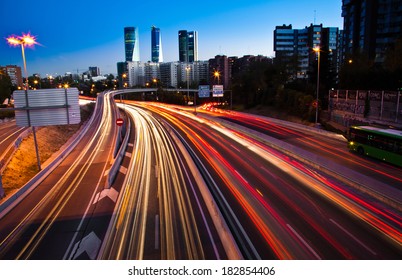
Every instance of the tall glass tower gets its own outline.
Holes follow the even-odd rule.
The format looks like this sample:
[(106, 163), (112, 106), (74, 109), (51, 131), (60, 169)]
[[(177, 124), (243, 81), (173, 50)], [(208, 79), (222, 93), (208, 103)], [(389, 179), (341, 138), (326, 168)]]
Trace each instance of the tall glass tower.
[(151, 52), (152, 62), (158, 63), (163, 61), (162, 44), (160, 28), (158, 28), (154, 26), (152, 26), (151, 29)]
[(126, 62), (131, 61), (140, 61), (139, 46), (139, 41), (138, 28), (134, 27), (125, 27), (124, 30), (125, 53), (125, 58)]
[(198, 61), (198, 33), (195, 31), (180, 30), (178, 33), (179, 45), (179, 61), (182, 62), (191, 63), (195, 61)]
[(188, 33), (188, 62), (193, 63), (191, 62), (198, 61), (198, 33), (195, 31), (191, 31), (189, 32)]
[(185, 30), (181, 30), (178, 32), (179, 48), (179, 61), (182, 62), (188, 62), (188, 42), (187, 31)]

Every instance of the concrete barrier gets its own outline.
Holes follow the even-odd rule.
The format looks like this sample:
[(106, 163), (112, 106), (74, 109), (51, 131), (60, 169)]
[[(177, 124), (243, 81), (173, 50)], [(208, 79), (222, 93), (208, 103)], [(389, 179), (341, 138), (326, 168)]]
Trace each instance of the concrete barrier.
[(114, 181), (119, 170), (119, 168), (123, 159), (125, 155), (125, 151), (126, 151), (130, 134), (131, 128), (131, 122), (130, 118), (127, 118), (127, 127), (126, 131), (125, 136), (121, 144), (116, 157), (108, 174), (107, 181), (106, 180), (107, 185), (106, 188), (110, 188)]

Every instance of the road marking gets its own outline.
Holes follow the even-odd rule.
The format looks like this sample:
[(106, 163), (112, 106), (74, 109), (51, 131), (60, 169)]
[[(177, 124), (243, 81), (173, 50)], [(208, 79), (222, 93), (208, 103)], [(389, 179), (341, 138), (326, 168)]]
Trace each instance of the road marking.
[(287, 225), (287, 226), (297, 237), (310, 251), (317, 259), (321, 259), (320, 257), (314, 250), (300, 235), (288, 224)]
[(91, 260), (95, 260), (102, 242), (101, 241), (96, 235), (93, 231), (92, 232), (82, 239), (82, 240), (77, 242), (74, 247), (71, 254), (69, 259), (77, 259), (82, 253), (86, 252), (87, 254)]
[(241, 153), (241, 151), (233, 145), (231, 145), (231, 147), (240, 153)]
[(155, 165), (155, 177), (158, 178), (159, 174), (159, 166), (157, 165)]
[(339, 224), (335, 221), (332, 219), (329, 220), (334, 224), (350, 237), (363, 247), (368, 251), (374, 255), (377, 255), (376, 252), (375, 252), (367, 246), (361, 241), (352, 234), (349, 232)]
[(156, 215), (155, 218), (155, 249), (158, 250), (159, 248), (159, 236), (160, 230), (159, 215)]
[(119, 172), (124, 173), (122, 174), (127, 174), (128, 169), (126, 167), (122, 166), (120, 166)]
[(101, 193), (96, 194), (94, 201), (93, 199), (93, 204), (97, 203), (98, 202), (103, 199), (103, 198), (108, 197), (115, 203), (117, 201), (118, 195), (119, 194), (113, 187), (109, 189), (105, 189), (100, 192)]
[(133, 157), (132, 156), (132, 153), (126, 152), (125, 156), (129, 158)]
[(260, 190), (256, 188), (256, 190), (260, 195), (261, 197), (265, 197), (264, 196)]
[(241, 180), (244, 180), (248, 185), (248, 181), (244, 179), (244, 178), (236, 169), (235, 171), (238, 175), (239, 176), (243, 179)]
[(133, 147), (135, 145), (132, 143), (128, 143), (129, 148), (130, 147)]

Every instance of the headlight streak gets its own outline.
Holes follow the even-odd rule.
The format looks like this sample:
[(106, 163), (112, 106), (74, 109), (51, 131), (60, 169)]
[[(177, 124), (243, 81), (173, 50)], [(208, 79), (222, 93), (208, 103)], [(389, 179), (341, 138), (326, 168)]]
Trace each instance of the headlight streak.
[[(102, 114), (96, 116), (101, 118), (101, 122), (94, 134), (90, 142), (75, 161), (57, 182), (54, 186), (24, 218), (6, 238), (0, 243), (0, 247), (7, 243), (12, 239), (16, 238), (23, 233), (23, 229), (31, 219), (48, 205), (49, 201), (55, 198), (58, 192), (67, 181), (69, 177), (73, 177), (73, 181), (69, 184), (67, 188), (51, 209), (46, 211), (46, 216), (16, 257), (16, 259), (28, 259), (35, 251), (51, 227), (59, 216), (61, 212), (76, 190), (79, 186), (100, 148), (101, 144), (107, 136), (104, 132), (110, 129), (110, 114), (108, 106), (103, 106)], [(82, 167), (79, 167), (84, 159), (84, 155), (88, 157)], [(74, 177), (72, 173), (77, 171), (77, 168), (80, 168)], [(93, 147), (95, 141), (98, 141), (94, 149)], [(91, 148), (89, 156), (87, 154)]]
[[(301, 165), (294, 162), (280, 158), (276, 155), (271, 154), (271, 149), (247, 137), (241, 138), (234, 134), (234, 132), (226, 132), (226, 130), (217, 126), (212, 125), (211, 127), (219, 131), (258, 154), (262, 156), (268, 161), (281, 167), (281, 169), (288, 173), (292, 173), (300, 182), (304, 182), (306, 186), (334, 202), (342, 208), (352, 214), (358, 217), (389, 237), (400, 246), (402, 246), (402, 241), (401, 232), (385, 223), (380, 219), (370, 213), (370, 211), (391, 221), (396, 223), (397, 227), (401, 228), (401, 221), (381, 210), (374, 207), (361, 199), (330, 182), (310, 172)], [(250, 146), (249, 142), (255, 145), (254, 146)]]
[[(197, 229), (197, 225), (189, 199), (183, 174), (179, 167), (180, 163), (174, 151), (174, 146), (171, 139), (159, 122), (146, 111), (126, 105), (126, 112), (130, 114), (134, 120), (136, 137), (133, 156), (126, 179), (126, 185), (118, 211), (115, 226), (116, 234), (111, 244), (107, 258), (114, 258), (114, 248), (118, 248), (116, 254), (118, 259), (144, 259), (146, 232), (150, 204), (154, 198), (150, 196), (151, 192), (157, 192), (160, 226), (160, 253), (162, 259), (203, 259), (204, 255), (200, 238)], [(157, 185), (151, 184), (156, 180)], [(149, 180), (153, 176), (154, 180)]]
[[(220, 126), (215, 124), (211, 121), (205, 121), (210, 127), (218, 131), (259, 155), (269, 162), (277, 166), (285, 172), (292, 175), (296, 179), (312, 190), (338, 205), (342, 209), (357, 217), (382, 233), (396, 243), (400, 248), (401, 244), (401, 235), (400, 231), (389, 225), (374, 215), (378, 215), (395, 223), (397, 228), (401, 227), (400, 217), (388, 214), (388, 213), (373, 206), (338, 186), (330, 182), (323, 177), (319, 176), (300, 165), (277, 153), (273, 154), (270, 149), (256, 141), (239, 133), (233, 132)], [(175, 111), (165, 107), (164, 109), (177, 113), (194, 120), (199, 121), (200, 117), (194, 117), (193, 115)], [(203, 140), (198, 138), (194, 143), (201, 142)], [(210, 149), (210, 153), (215, 150)], [(345, 251), (344, 256), (348, 255)], [(206, 142), (202, 145), (208, 145)]]
[(349, 152), (338, 149), (334, 152), (334, 147), (322, 141), (315, 139), (312, 137), (302, 137), (306, 135), (296, 131), (288, 129), (281, 125), (276, 124), (263, 118), (258, 118), (258, 117), (240, 113), (238, 112), (234, 115), (228, 114), (228, 111), (220, 111), (219, 114), (215, 113), (215, 115), (220, 116), (225, 116), (263, 129), (272, 131), (283, 136), (287, 134), (290, 136), (294, 135), (294, 136), (298, 137), (298, 141), (302, 142), (310, 146), (314, 143), (313, 148), (322, 150), (325, 153), (334, 155), (340, 157), (344, 160), (351, 162), (354, 164), (359, 165), (374, 172), (390, 178), (396, 181), (402, 182), (402, 177), (398, 177), (382, 171), (372, 167), (369, 162), (364, 159), (351, 157)]

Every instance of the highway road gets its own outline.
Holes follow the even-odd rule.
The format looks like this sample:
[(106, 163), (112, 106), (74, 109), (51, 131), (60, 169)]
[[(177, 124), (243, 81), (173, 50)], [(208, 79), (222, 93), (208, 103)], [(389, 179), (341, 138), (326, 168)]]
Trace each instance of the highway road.
[[(207, 188), (196, 168), (192, 165), (192, 161), (180, 144), (162, 123), (150, 113), (140, 108), (126, 105), (122, 106), (133, 121), (134, 135), (129, 144), (132, 149), (128, 153), (131, 162), (124, 171), (126, 176), (123, 186), (123, 192), (117, 204), (116, 215), (112, 221), (110, 231), (99, 259), (215, 259), (240, 258), (233, 240), (227, 229), (221, 226), (226, 223), (216, 214), (217, 208), (205, 192)], [(208, 206), (205, 202), (205, 194), (207, 198)]]
[(230, 207), (225, 212), (232, 212), (231, 217), (226, 216), (227, 220), (231, 219), (232, 230), (245, 258), (282, 259), (399, 259), (401, 255), (401, 216), (389, 211), (378, 204), (367, 201), (350, 191), (347, 186), (282, 154), (247, 136), (226, 129), (219, 124), (180, 110), (142, 103), (136, 105), (145, 107), (153, 112), (162, 116), (174, 127), (192, 148), (212, 175), (213, 185), (222, 196), (221, 206), (226, 203)]
[(8, 157), (8, 152), (11, 144), (13, 144), (18, 138), (22, 132), (26, 130), (26, 128), (24, 127), (18, 127), (16, 124), (15, 120), (6, 122), (0, 124), (0, 170), (2, 169), (3, 165), (1, 162), (3, 160), (8, 160), (4, 157)]
[[(255, 129), (306, 149), (323, 155), (333, 150), (334, 161), (347, 156), (341, 153), (343, 143), (310, 133), (272, 124), (262, 119), (250, 120), (250, 116), (232, 116), (223, 112), (213, 112), (213, 118), (187, 111), (182, 107), (156, 103), (130, 102), (120, 106), (120, 114), (112, 101), (112, 93), (100, 94), (91, 123), (74, 150), (28, 194), (11, 210), (0, 213), (0, 259), (312, 259), (400, 259), (402, 255), (401, 214), (378, 201), (361, 194), (352, 187), (273, 148), (251, 134), (225, 127), (219, 120), (223, 119)], [(114, 123), (123, 110), (123, 119), (131, 122), (127, 148), (116, 179), (110, 186), (107, 181), (114, 157), (116, 137), (120, 131)], [(396, 176), (384, 180), (398, 181)]]
[(17, 206), (8, 211), (3, 211), (0, 220), (0, 259), (65, 259), (94, 258), (100, 247), (100, 240), (105, 233), (106, 229), (114, 208), (113, 196), (99, 195), (104, 194), (105, 174), (110, 167), (113, 155), (115, 140), (117, 134), (114, 122), (117, 112), (112, 105), (109, 96), (104, 99), (102, 94), (98, 99), (94, 116), (88, 125), (88, 130), (73, 151), (53, 171), (46, 175), (44, 180), (35, 188), (18, 202)]
[(350, 169), (360, 173), (365, 174), (398, 190), (402, 191), (402, 172), (400, 168), (371, 158), (352, 153), (348, 150), (346, 141), (336, 137), (330, 137), (293, 126), (289, 127), (285, 122), (278, 122), (271, 118), (267, 118), (259, 116), (238, 112), (216, 109), (207, 105), (199, 109), (199, 111), (220, 119), (226, 120), (239, 125), (249, 128), (298, 147), (311, 152), (325, 158), (329, 161), (340, 164)]

